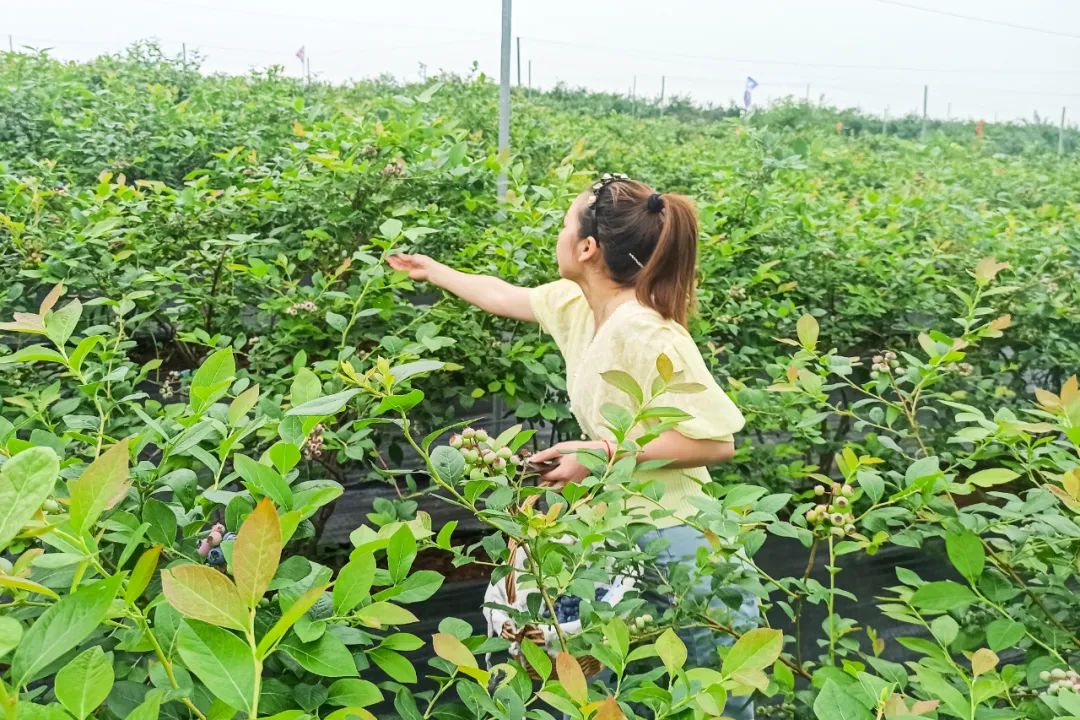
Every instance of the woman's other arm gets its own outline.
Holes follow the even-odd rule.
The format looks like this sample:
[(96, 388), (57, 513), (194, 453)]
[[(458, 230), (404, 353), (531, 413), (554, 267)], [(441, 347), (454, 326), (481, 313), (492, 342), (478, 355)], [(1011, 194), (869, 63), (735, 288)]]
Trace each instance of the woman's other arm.
[(395, 254), (386, 260), (394, 270), (407, 272), (412, 280), (430, 282), (485, 311), (500, 316), (525, 321), (536, 321), (530, 302), (530, 289), (513, 285), (495, 277), (463, 273), (423, 255)]

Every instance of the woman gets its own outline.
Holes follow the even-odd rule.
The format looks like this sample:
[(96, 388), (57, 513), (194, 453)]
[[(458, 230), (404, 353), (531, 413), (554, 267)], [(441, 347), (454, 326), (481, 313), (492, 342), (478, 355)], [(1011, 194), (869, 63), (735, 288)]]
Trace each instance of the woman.
[[(692, 563), (705, 538), (682, 523), (697, 512), (692, 502), (711, 479), (705, 467), (730, 460), (734, 453), (733, 435), (745, 424), (742, 415), (715, 381), (685, 326), (694, 302), (698, 226), (695, 208), (688, 197), (654, 192), (649, 186), (620, 175), (607, 175), (575, 199), (565, 217), (556, 248), (560, 280), (533, 289), (515, 286), (495, 277), (464, 274), (423, 255), (394, 255), (388, 263), (414, 280), (429, 281), (488, 312), (513, 319), (537, 322), (553, 337), (566, 361), (569, 405), (584, 433), (582, 441), (560, 443), (533, 456), (534, 463), (558, 462), (543, 474), (543, 483), (557, 488), (586, 478), (589, 472), (576, 456), (577, 450), (594, 449), (610, 454), (612, 437), (599, 410), (607, 403), (626, 405), (627, 396), (600, 377), (608, 369), (628, 372), (642, 388), (649, 389), (657, 374), (656, 358), (665, 353), (685, 382), (703, 385), (702, 392), (665, 395), (658, 404), (678, 408), (690, 416), (643, 447), (638, 461), (665, 460), (669, 464), (648, 474), (664, 484), (660, 507), (667, 512), (656, 520), (657, 531), (642, 539), (642, 545), (660, 535), (670, 541), (662, 561)], [(712, 635), (687, 633), (690, 666), (717, 666), (718, 662)], [(642, 497), (628, 501), (647, 513), (658, 508)], [(739, 612), (756, 616), (751, 600)], [(701, 590), (709, 591), (707, 577)]]

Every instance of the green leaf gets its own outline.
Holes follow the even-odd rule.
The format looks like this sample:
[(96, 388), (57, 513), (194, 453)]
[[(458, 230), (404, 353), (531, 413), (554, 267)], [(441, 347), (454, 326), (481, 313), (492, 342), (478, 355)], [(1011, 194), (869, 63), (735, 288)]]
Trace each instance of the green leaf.
[(22, 348), (11, 354), (0, 357), (0, 365), (21, 363), (28, 362), (51, 362), (61, 364), (67, 364), (68, 361), (57, 351), (42, 345), (31, 345)]
[(672, 629), (668, 628), (656, 641), (656, 650), (664, 665), (669, 675), (674, 676), (682, 669), (687, 659), (687, 648), (683, 642)]
[(248, 516), (237, 533), (230, 562), (237, 590), (249, 608), (255, 608), (265, 593), (277, 570), (283, 546), (280, 522), (273, 503), (265, 497)]
[(329, 704), (341, 707), (349, 706), (360, 707), (367, 707), (382, 701), (383, 697), (381, 692), (376, 685), (366, 680), (349, 678), (336, 680), (329, 688), (329, 696), (327, 700)]
[(344, 331), (349, 321), (343, 316), (328, 310), (325, 314), (325, 320), (331, 328), (339, 332)]
[(1003, 618), (994, 621), (987, 626), (986, 633), (987, 644), (991, 650), (998, 651), (1013, 647), (1026, 635), (1026, 629), (1023, 623)]
[(159, 544), (145, 551), (140, 557), (128, 581), (124, 596), (125, 605), (133, 605), (146, 589), (150, 582), (156, 569), (163, 547)]
[(38, 511), (52, 491), (59, 472), (59, 459), (51, 448), (40, 446), (27, 449), (11, 457), (0, 468), (0, 552), (4, 549)]
[(463, 480), (466, 463), (463, 456), (459, 450), (449, 446), (438, 446), (430, 455), (430, 463), (440, 479), (449, 484), (455, 484)]
[(233, 352), (229, 347), (212, 353), (203, 363), (193, 376), (190, 388), (190, 405), (197, 414), (224, 395), (235, 376), (236, 368)]
[(82, 304), (78, 299), (74, 299), (58, 311), (49, 313), (44, 320), (46, 335), (59, 347), (63, 347), (74, 332), (82, 313)]
[(372, 416), (377, 416), (388, 411), (394, 410), (406, 412), (416, 406), (423, 400), (424, 396), (423, 392), (417, 389), (415, 389), (407, 393), (400, 395), (392, 395), (381, 398), (380, 402), (372, 412)]
[(618, 370), (611, 370), (601, 373), (602, 380), (615, 387), (628, 395), (640, 406), (644, 401), (644, 396), (643, 391), (635, 379), (628, 373)]
[(247, 629), (249, 613), (244, 601), (232, 580), (210, 567), (204, 565), (184, 564), (165, 570), (161, 574), (163, 594), (170, 604), (185, 616), (214, 625), (243, 631)]
[(75, 349), (70, 353), (68, 363), (71, 368), (77, 373), (81, 371), (82, 364), (89, 353), (98, 343), (104, 341), (104, 337), (100, 335), (94, 335), (85, 338), (79, 342)]
[(11, 651), (18, 646), (23, 634), (23, 627), (19, 621), (14, 618), (5, 615), (0, 617), (0, 658), (4, 657)]
[(125, 720), (158, 720), (160, 713), (163, 692), (157, 688), (147, 693), (143, 702), (128, 714)]
[(260, 641), (257, 647), (257, 654), (259, 658), (265, 658), (273, 650), (275, 645), (322, 596), (328, 586), (320, 585), (309, 590), (294, 601)]
[(870, 720), (871, 716), (870, 711), (861, 705), (852, 694), (843, 690), (834, 680), (828, 679), (815, 699), (813, 706), (814, 713), (818, 720)]
[(1004, 468), (991, 468), (974, 473), (967, 478), (968, 483), (981, 487), (990, 487), (1009, 482), (1019, 477), (1019, 474), (1011, 470)]
[(91, 634), (104, 620), (119, 589), (123, 575), (118, 573), (112, 577), (87, 584), (45, 610), (25, 633), (13, 657), (11, 674), (17, 686), (22, 686), (34, 679), (49, 665), (74, 648)]
[(407, 575), (417, 554), (417, 544), (411, 529), (408, 525), (403, 525), (392, 535), (387, 549), (388, 569), (391, 579), (395, 584), (401, 582)]
[(947, 646), (953, 642), (959, 633), (959, 624), (949, 615), (941, 615), (933, 620), (930, 625), (931, 632), (940, 643)]
[(757, 628), (746, 632), (733, 646), (724, 659), (721, 672), (729, 677), (738, 673), (763, 670), (773, 664), (780, 655), (783, 647), (783, 632), (777, 629)]
[(107, 656), (100, 646), (96, 646), (78, 655), (56, 674), (54, 690), (58, 701), (78, 720), (83, 720), (89, 715), (103, 702), (110, 692), (115, 681), (111, 654)]
[(390, 373), (393, 377), (393, 383), (395, 386), (405, 380), (417, 375), (437, 371), (445, 367), (446, 363), (434, 360), (420, 360), (412, 362), (406, 363), (389, 368)]
[(913, 594), (910, 600), (911, 604), (920, 610), (934, 612), (946, 612), (964, 607), (978, 600), (973, 592), (967, 587), (952, 581), (941, 581), (928, 583), (918, 588)]
[(350, 389), (330, 395), (314, 399), (292, 408), (286, 412), (286, 416), (322, 416), (333, 415), (343, 409), (350, 399), (361, 392), (359, 389)]
[(859, 470), (856, 475), (856, 479), (859, 485), (873, 503), (878, 502), (884, 494), (885, 488), (885, 484), (881, 475), (875, 471)]
[(403, 224), (399, 219), (391, 218), (384, 221), (380, 226), (379, 230), (381, 235), (388, 240), (395, 240), (402, 234)]
[(946, 536), (946, 548), (949, 559), (959, 572), (971, 582), (975, 582), (982, 573), (985, 563), (985, 552), (981, 541), (976, 534), (968, 530), (964, 530), (957, 532), (949, 532)]
[(386, 626), (413, 623), (418, 622), (418, 618), (412, 613), (404, 608), (388, 602), (375, 602), (356, 611), (355, 615), (362, 622), (370, 627), (380, 628)]
[(128, 484), (129, 442), (125, 439), (112, 446), (87, 466), (79, 478), (69, 483), (71, 522), (78, 532), (82, 533), (94, 526), (101, 514), (115, 505), (125, 495)]
[(292, 637), (280, 644), (280, 651), (288, 655), (308, 671), (323, 677), (354, 677), (357, 673), (356, 665), (348, 649), (341, 640), (331, 633), (324, 633), (320, 638), (312, 642), (304, 643)]
[(187, 619), (180, 626), (176, 642), (176, 648), (185, 666), (216, 696), (233, 708), (247, 712), (251, 711), (255, 687), (255, 666), (251, 650), (243, 640), (226, 630), (204, 623)]
[(259, 385), (256, 384), (246, 390), (236, 397), (231, 403), (227, 412), (227, 417), (230, 424), (234, 426), (238, 424), (255, 405), (258, 401), (260, 390)]
[(394, 651), (382, 648), (377, 648), (368, 652), (368, 657), (394, 680), (401, 683), (413, 684), (417, 682), (416, 670), (413, 664), (406, 658)]
[(798, 339), (803, 348), (811, 351), (815, 349), (819, 336), (819, 325), (816, 319), (811, 315), (807, 314), (800, 317), (796, 326)]
[(271, 499), (275, 503), (286, 509), (292, 509), (294, 495), (292, 490), (280, 473), (268, 465), (258, 462), (243, 454), (238, 453), (233, 456), (234, 470), (258, 493)]
[(369, 597), (371, 585), (374, 579), (376, 568), (375, 557), (371, 554), (360, 554), (352, 559), (342, 568), (334, 585), (333, 598), (335, 612), (340, 615), (346, 615)]
[(291, 385), (290, 394), (290, 402), (295, 407), (316, 399), (322, 395), (322, 384), (317, 375), (307, 368), (300, 368), (297, 372)]
[(542, 649), (531, 640), (526, 638), (521, 641), (520, 646), (527, 662), (539, 675), (544, 681), (550, 677), (552, 669), (552, 662), (550, 657), (545, 650)]

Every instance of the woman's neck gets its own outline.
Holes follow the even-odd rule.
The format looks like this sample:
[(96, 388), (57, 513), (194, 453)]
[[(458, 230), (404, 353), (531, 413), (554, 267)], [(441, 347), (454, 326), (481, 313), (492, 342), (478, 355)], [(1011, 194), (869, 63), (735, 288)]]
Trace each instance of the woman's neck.
[(602, 278), (583, 278), (578, 281), (584, 295), (593, 313), (594, 319), (594, 328), (599, 329), (604, 322), (609, 318), (616, 308), (628, 301), (635, 299), (636, 295), (634, 288), (621, 286), (606, 277)]

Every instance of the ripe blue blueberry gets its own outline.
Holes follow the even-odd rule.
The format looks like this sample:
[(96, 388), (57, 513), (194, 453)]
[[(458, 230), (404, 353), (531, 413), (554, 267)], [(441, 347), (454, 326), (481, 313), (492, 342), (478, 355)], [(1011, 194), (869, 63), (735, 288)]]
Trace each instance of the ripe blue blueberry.
[(224, 535), (223, 540), (235, 540), (237, 536), (236, 537), (236, 533), (232, 532), (229, 532)]
[(211, 549), (207, 557), (207, 560), (210, 565), (219, 566), (225, 564), (225, 557), (223, 552), (220, 548), (216, 547)]

